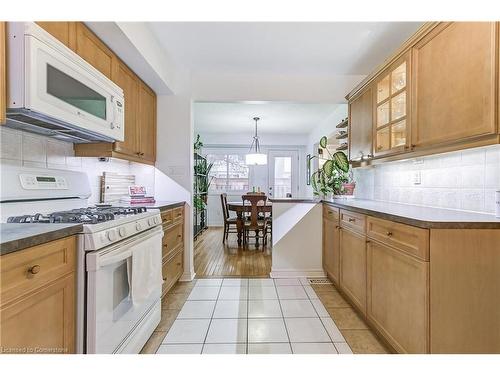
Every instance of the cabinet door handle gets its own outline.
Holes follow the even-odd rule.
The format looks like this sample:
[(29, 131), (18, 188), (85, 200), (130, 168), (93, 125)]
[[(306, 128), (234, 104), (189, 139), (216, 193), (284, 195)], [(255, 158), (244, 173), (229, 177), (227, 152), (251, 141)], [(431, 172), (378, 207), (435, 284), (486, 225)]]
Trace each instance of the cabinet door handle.
[(367, 245), (368, 243), (372, 243), (371, 242), (370, 240), (366, 240)]
[(340, 227), (341, 226), (337, 225), (336, 224), (335, 229), (340, 229)]
[(175, 264), (178, 266), (180, 266), (182, 264), (179, 262)]
[(348, 221), (351, 222), (355, 222), (355, 219), (351, 218), (349, 218)]
[(393, 233), (389, 231), (385, 234), (387, 234), (388, 237), (389, 235), (389, 237), (393, 235)]
[(177, 237), (180, 238), (183, 236), (180, 234), (178, 234)]
[(35, 265), (31, 267), (28, 270), (29, 273), (34, 275), (40, 272), (41, 267), (39, 266), (41, 265)]

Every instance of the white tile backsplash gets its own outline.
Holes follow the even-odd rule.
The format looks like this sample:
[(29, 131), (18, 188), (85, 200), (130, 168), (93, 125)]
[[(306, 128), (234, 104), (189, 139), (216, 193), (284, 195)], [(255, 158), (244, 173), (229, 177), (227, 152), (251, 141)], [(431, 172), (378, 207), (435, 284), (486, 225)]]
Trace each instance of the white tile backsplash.
[[(494, 191), (500, 189), (500, 145), (492, 146), (461, 151), (398, 162), (387, 163), (368, 168), (354, 170), (354, 178), (357, 184), (355, 195), (360, 198), (437, 207), (494, 213)], [(418, 170), (421, 174), (421, 184), (413, 184), (413, 176)]]
[(155, 168), (151, 166), (112, 158), (105, 162), (101, 162), (96, 158), (74, 157), (73, 144), (34, 134), (4, 127), (0, 127), (0, 142), (1, 146), (0, 159), (1, 164), (10, 164), (29, 167), (59, 169), (67, 169), (86, 172), (89, 178), (92, 194), (89, 200), (90, 204), (99, 203), (100, 193), (100, 178), (104, 171), (125, 174), (135, 174), (137, 184), (145, 185), (149, 194), (154, 195), (154, 174)]

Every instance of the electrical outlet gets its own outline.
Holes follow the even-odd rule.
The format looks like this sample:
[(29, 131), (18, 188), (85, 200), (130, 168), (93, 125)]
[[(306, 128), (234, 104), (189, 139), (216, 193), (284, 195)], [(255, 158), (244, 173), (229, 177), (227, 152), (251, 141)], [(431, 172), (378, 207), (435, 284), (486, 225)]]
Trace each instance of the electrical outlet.
[(421, 183), (421, 171), (414, 171), (412, 177), (412, 181), (414, 185), (420, 185)]

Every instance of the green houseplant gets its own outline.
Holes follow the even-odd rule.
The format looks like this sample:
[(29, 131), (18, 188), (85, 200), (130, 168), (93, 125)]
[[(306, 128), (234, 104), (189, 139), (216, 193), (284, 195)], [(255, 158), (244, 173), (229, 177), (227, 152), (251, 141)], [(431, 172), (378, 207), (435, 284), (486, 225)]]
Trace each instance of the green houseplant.
[(323, 166), (313, 173), (311, 177), (311, 184), (313, 189), (314, 195), (318, 196), (321, 195), (326, 196), (331, 193), (335, 196), (349, 195), (352, 196), (355, 184), (352, 179), (352, 172), (350, 172), (349, 162), (344, 152), (338, 151), (332, 154), (327, 148), (328, 139), (325, 135), (319, 140), (320, 147), (328, 152), (328, 157)]

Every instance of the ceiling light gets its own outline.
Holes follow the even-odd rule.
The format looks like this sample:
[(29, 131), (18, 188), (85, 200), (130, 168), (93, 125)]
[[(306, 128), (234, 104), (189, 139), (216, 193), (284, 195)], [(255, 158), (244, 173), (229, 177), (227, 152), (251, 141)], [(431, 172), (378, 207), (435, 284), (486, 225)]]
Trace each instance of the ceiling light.
[(260, 119), (259, 117), (254, 117), (253, 119), (255, 122), (255, 134), (252, 143), (250, 147), (249, 153), (246, 154), (245, 161), (247, 165), (267, 165), (267, 154), (260, 152), (260, 146), (259, 139), (257, 129), (257, 124)]

